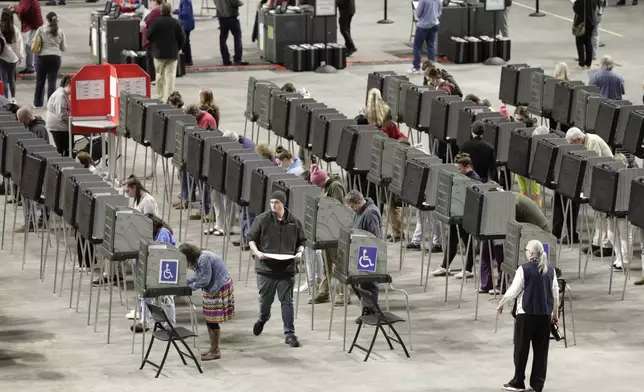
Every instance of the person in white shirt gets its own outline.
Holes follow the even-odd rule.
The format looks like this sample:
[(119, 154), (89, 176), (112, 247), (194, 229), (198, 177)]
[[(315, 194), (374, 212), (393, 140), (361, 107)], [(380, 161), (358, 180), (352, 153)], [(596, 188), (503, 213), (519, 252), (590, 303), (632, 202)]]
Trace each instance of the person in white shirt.
[(131, 207), (145, 214), (153, 214), (157, 216), (159, 215), (157, 202), (154, 198), (143, 186), (139, 179), (132, 174), (126, 181), (124, 185), (124, 191), (131, 199)]
[(499, 303), (497, 310), (500, 314), (506, 302), (516, 299), (515, 305), (516, 311), (516, 316), (514, 336), (514, 353), (515, 373), (513, 379), (502, 387), (506, 390), (513, 391), (525, 391), (525, 370), (531, 344), (533, 348), (533, 361), (529, 384), (535, 392), (542, 392), (545, 383), (550, 336), (551, 324), (558, 322), (559, 297), (559, 286), (555, 270), (548, 262), (548, 255), (542, 243), (537, 240), (530, 240), (526, 246), (525, 255), (528, 261), (518, 268), (515, 275), (511, 286)]
[(6, 7), (0, 15), (0, 32), (4, 38), (6, 44), (4, 49), (0, 55), (0, 79), (4, 86), (4, 96), (11, 100), (15, 103), (15, 89), (16, 71), (17, 65), (21, 63), (25, 56), (25, 48), (20, 30), (15, 26), (13, 13)]

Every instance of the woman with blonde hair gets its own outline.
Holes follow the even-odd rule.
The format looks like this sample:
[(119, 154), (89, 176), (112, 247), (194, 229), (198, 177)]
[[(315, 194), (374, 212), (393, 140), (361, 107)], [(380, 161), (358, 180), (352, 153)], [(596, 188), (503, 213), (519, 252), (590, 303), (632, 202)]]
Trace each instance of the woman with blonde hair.
[[(570, 81), (571, 77), (568, 65), (564, 62), (561, 62), (556, 65), (553, 77), (554, 76), (557, 79), (564, 81)], [(560, 131), (564, 133), (568, 131), (569, 126), (563, 124), (559, 124), (554, 118), (550, 116), (549, 119), (549, 125), (551, 130), (557, 130), (558, 126), (560, 127)]]
[[(513, 311), (515, 316), (514, 341), (514, 352), (515, 374), (511, 381), (503, 385), (504, 390), (515, 391), (525, 391), (525, 370), (531, 344), (533, 348), (533, 361), (529, 384), (535, 392), (542, 392), (545, 382), (548, 358), (551, 324), (558, 322), (559, 297), (559, 286), (555, 270), (548, 262), (548, 250), (539, 240), (531, 240), (526, 244), (525, 255), (527, 261), (517, 269), (512, 284), (498, 305), (497, 310), (500, 314), (506, 302), (516, 299)], [(550, 251), (555, 252), (552, 247)]]
[(369, 124), (373, 125), (379, 128), (382, 128), (384, 124), (392, 119), (390, 109), (386, 102), (382, 98), (380, 90), (374, 88), (369, 91), (368, 95), (367, 104), (364, 110), (364, 114)]

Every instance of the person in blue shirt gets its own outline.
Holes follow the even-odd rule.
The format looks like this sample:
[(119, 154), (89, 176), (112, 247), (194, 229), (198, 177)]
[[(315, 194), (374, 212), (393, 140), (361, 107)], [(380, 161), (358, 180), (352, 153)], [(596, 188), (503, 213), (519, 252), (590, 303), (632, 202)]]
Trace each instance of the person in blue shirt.
[(625, 95), (624, 81), (623, 77), (614, 71), (614, 63), (611, 56), (605, 55), (601, 57), (600, 62), (601, 69), (590, 74), (588, 85), (598, 87), (602, 96), (611, 100), (621, 100), (624, 93)]
[[(145, 215), (152, 220), (153, 228), (153, 235), (154, 241), (167, 243), (174, 246), (176, 245), (176, 241), (173, 235), (173, 232), (169, 225), (156, 215), (149, 213)], [(175, 324), (176, 320), (176, 313), (174, 296), (161, 296), (162, 307), (172, 324)], [(146, 332), (152, 323), (147, 314), (147, 307), (143, 301), (139, 301), (139, 314), (142, 315), (143, 323), (138, 323), (134, 328), (137, 333), (143, 332), (144, 324)], [(157, 300), (154, 298), (146, 298), (144, 302), (155, 304)], [(132, 311), (126, 316), (130, 319), (134, 317), (134, 311)]]
[(278, 146), (275, 152), (277, 161), (280, 167), (286, 168), (287, 173), (296, 175), (297, 176), (301, 176), (304, 170), (303, 165), (301, 159), (292, 155), (291, 152), (285, 149), (281, 146)]
[(440, 20), (442, 12), (442, 0), (420, 0), (415, 10), (416, 28), (413, 45), (413, 64), (410, 74), (416, 74), (420, 73), (420, 62), (422, 46), (426, 42), (428, 53), (428, 60), (435, 61), (436, 54), (436, 43), (439, 30)]
[(202, 250), (191, 244), (184, 243), (178, 249), (186, 256), (188, 267), (196, 272), (186, 280), (193, 292), (199, 289), (203, 290), (203, 312), (208, 328), (211, 345), (210, 349), (200, 355), (203, 361), (221, 359), (220, 344), (220, 324), (232, 320), (235, 312), (233, 282), (224, 262), (218, 255), (207, 250)]
[(531, 240), (526, 244), (525, 253), (527, 261), (517, 269), (511, 285), (497, 307), (497, 311), (501, 313), (506, 302), (516, 299), (515, 309), (516, 318), (514, 332), (514, 353), (515, 373), (511, 381), (503, 385), (504, 390), (515, 391), (525, 391), (525, 372), (531, 344), (533, 349), (533, 361), (529, 384), (535, 392), (542, 392), (545, 383), (551, 330), (551, 325), (558, 323), (559, 295), (559, 286), (556, 274), (555, 268), (548, 263), (548, 255), (542, 243), (537, 240)]
[(195, 20), (193, 10), (192, 0), (180, 0), (179, 8), (174, 10), (173, 13), (177, 15), (180, 23), (183, 28), (186, 37), (184, 45), (182, 49), (185, 57), (185, 66), (192, 66), (193, 64), (190, 40), (190, 32), (195, 29)]

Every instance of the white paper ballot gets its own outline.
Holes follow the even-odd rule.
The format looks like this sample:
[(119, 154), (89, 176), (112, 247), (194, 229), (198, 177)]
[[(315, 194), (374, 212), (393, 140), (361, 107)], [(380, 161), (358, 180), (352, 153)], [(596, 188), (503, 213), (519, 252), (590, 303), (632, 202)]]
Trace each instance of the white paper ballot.
[(264, 253), (265, 257), (270, 259), (279, 260), (287, 260), (294, 259), (296, 255), (280, 254)]

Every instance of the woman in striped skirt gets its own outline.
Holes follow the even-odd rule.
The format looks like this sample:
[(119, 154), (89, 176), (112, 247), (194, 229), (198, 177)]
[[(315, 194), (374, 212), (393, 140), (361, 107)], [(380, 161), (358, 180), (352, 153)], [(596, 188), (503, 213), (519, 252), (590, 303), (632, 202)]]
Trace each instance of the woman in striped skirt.
[(220, 324), (232, 320), (234, 316), (234, 295), (232, 279), (221, 257), (212, 252), (200, 249), (193, 245), (184, 243), (178, 249), (186, 256), (188, 267), (195, 271), (194, 275), (188, 278), (188, 284), (193, 291), (199, 289), (203, 290), (203, 313), (206, 320), (211, 344), (210, 350), (201, 354), (202, 360), (206, 361), (220, 359)]

